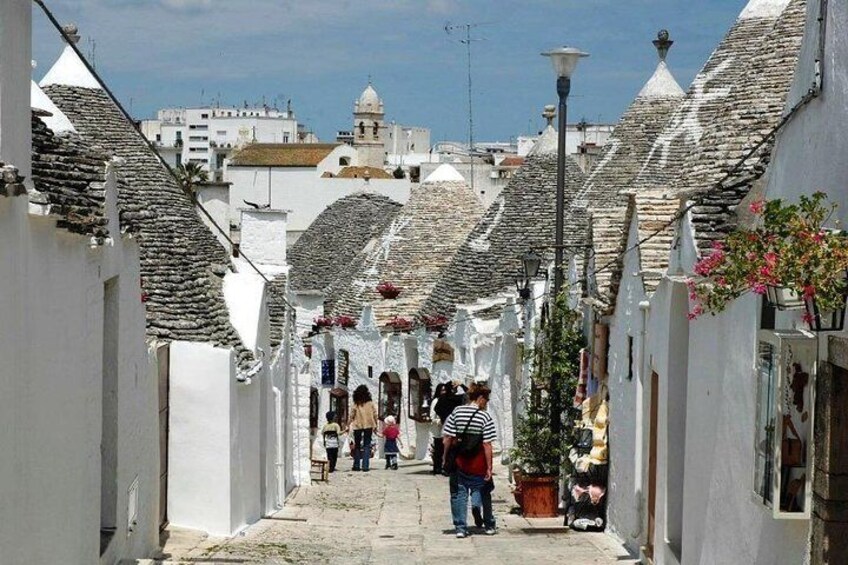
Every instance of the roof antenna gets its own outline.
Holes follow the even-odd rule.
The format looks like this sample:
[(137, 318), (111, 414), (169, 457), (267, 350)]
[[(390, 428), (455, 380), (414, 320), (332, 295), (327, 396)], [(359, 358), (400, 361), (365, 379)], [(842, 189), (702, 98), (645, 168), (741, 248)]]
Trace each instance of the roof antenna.
[(657, 39), (653, 41), (653, 43), (657, 50), (659, 57), (662, 62), (665, 62), (669, 51), (674, 42), (670, 38), (668, 30), (662, 28), (657, 35)]

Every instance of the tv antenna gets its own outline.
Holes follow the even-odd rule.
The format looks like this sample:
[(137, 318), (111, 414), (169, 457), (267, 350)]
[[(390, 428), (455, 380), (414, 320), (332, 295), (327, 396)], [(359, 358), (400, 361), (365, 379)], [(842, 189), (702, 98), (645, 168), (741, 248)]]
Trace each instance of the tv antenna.
[(465, 38), (458, 41), (466, 46), (467, 60), (467, 79), (468, 101), (468, 133), (470, 164), (470, 185), (473, 192), (474, 190), (474, 140), (473, 117), (472, 76), (472, 52), (471, 48), (472, 42), (485, 41), (485, 39), (471, 37), (471, 29), (484, 25), (487, 25), (492, 22), (469, 23), (452, 25), (448, 21), (444, 27), (446, 34), (450, 35), (456, 31), (465, 30)]

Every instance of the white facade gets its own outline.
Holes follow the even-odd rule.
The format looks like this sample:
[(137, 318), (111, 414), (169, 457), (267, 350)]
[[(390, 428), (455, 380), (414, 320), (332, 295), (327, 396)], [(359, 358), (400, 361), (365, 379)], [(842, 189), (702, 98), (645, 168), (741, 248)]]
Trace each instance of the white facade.
[(294, 113), (289, 110), (283, 111), (265, 106), (240, 108), (232, 107), (172, 108), (159, 110), (155, 120), (142, 120), (141, 131), (170, 166), (174, 167), (191, 162), (199, 163), (209, 173), (221, 172), (226, 159), (239, 147), (251, 142), (272, 143), (298, 143), (298, 126)]
[[(87, 238), (58, 228), (48, 206), (30, 203), (28, 195), (0, 198), (0, 277), (4, 281), (0, 293), (0, 353), (5, 361), (0, 377), (0, 444), (5, 454), (0, 463), (0, 542), (3, 563), (108, 563), (149, 556), (158, 546), (158, 514), (159, 476), (157, 384), (146, 344), (139, 274), (138, 246), (132, 237), (120, 234), (116, 205), (117, 185), (114, 170), (103, 162), (111, 240), (98, 247)], [(0, 4), (0, 159), (30, 174), (31, 135), (30, 118), (31, 2), (14, 0)], [(101, 559), (101, 528), (104, 524), (116, 528)]]
[[(637, 253), (626, 255), (615, 313), (611, 320), (609, 358), (611, 458), (609, 512), (610, 528), (634, 550), (652, 540), (656, 564), (691, 564), (736, 563), (792, 565), (809, 561), (811, 527), (809, 518), (781, 519), (755, 494), (757, 386), (756, 369), (761, 297), (749, 293), (732, 302), (722, 313), (687, 321), (689, 307), (685, 277), (691, 275), (697, 254), (691, 224), (686, 217), (677, 224), (677, 243), (671, 253), (669, 272), (647, 302), (642, 286)], [(804, 106), (779, 133), (766, 175), (739, 207), (741, 211), (755, 198), (795, 200), (821, 189), (839, 206), (835, 220), (848, 221), (848, 198), (842, 188), (848, 165), (840, 157), (848, 148), (848, 139), (839, 119), (847, 103), (848, 71), (842, 62), (848, 55), (848, 39), (841, 31), (848, 22), (848, 6), (830, 3), (824, 45), (823, 90), (819, 97)], [(796, 104), (814, 82), (819, 36), (819, 2), (808, 3), (806, 35), (786, 110)], [(658, 376), (655, 539), (648, 540), (648, 458), (652, 372)], [(777, 312), (776, 328), (803, 327), (799, 312)], [(627, 381), (628, 336), (635, 337), (634, 380)], [(820, 360), (827, 360), (826, 338), (820, 335)], [(631, 228), (628, 247), (639, 239)], [(640, 312), (639, 303), (649, 306)]]
[(325, 171), (336, 175), (345, 165), (340, 165), (340, 159), (348, 158), (351, 165), (356, 165), (357, 152), (351, 146), (340, 145), (316, 167), (264, 167), (227, 165), (224, 178), (231, 184), (229, 197), (230, 205), (229, 224), (240, 225), (240, 209), (244, 208), (246, 200), (262, 205), (269, 203), (272, 208), (288, 209), (288, 245), (292, 245), (326, 207), (342, 197), (362, 190), (366, 190), (382, 194), (400, 203), (405, 203), (409, 198), (411, 183), (409, 179), (373, 179), (367, 180), (360, 178), (322, 178)]
[[(420, 329), (410, 334), (380, 334), (369, 306), (365, 307), (357, 329), (346, 330), (338, 329), (311, 337), (312, 355), (310, 362), (312, 385), (319, 392), (318, 430), (326, 423), (325, 415), (329, 408), (330, 391), (339, 384), (322, 385), (322, 361), (339, 358), (340, 350), (348, 351), (349, 359), (349, 380), (345, 388), (351, 395), (356, 387), (365, 383), (377, 403), (379, 390), (379, 378), (382, 372), (396, 372), (401, 380), (400, 417), (402, 456), (411, 459), (428, 460), (431, 440), (431, 424), (410, 419), (409, 378), (410, 369), (426, 368), (431, 374), (431, 391), (440, 382), (457, 381), (467, 385), (484, 380), (492, 390), (488, 411), (494, 419), (498, 436), (494, 446), (496, 453), (503, 453), (513, 445), (513, 426), (519, 405), (515, 399), (522, 389), (522, 362), (518, 340), (519, 318), (514, 302), (508, 302), (500, 319), (483, 322), (475, 319), (469, 311), (460, 309), (453, 324), (443, 339), (453, 348), (454, 360), (433, 362), (433, 348), (437, 335)], [(323, 450), (320, 434), (314, 434), (313, 451), (320, 454)]]

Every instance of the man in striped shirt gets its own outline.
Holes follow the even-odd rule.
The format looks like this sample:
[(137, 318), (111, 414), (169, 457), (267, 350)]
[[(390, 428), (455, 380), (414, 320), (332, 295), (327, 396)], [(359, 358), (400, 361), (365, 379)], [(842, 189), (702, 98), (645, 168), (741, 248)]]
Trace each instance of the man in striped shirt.
[(445, 453), (450, 453), (451, 447), (456, 445), (456, 479), (457, 487), (451, 491), (451, 510), (457, 538), (463, 538), (468, 535), (467, 522), (467, 506), (469, 491), (471, 495), (472, 507), (483, 509), (483, 524), (486, 535), (494, 535), (496, 532), (491, 500), (491, 493), (493, 489), (492, 474), (493, 467), (492, 444), (496, 437), (496, 431), (493, 419), (486, 411), (491, 390), (484, 385), (475, 385), (469, 389), (469, 404), (458, 407), (453, 411), (445, 422), (442, 429)]

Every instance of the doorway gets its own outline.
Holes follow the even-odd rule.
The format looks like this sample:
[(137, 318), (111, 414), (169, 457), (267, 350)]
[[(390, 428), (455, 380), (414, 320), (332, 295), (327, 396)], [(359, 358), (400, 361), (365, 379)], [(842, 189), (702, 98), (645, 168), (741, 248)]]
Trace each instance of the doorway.
[(158, 376), (159, 437), (160, 469), (159, 478), (160, 484), (159, 489), (159, 526), (162, 531), (168, 524), (167, 511), (168, 473), (169, 412), (169, 344), (163, 344), (157, 348)]
[(654, 544), (656, 525), (656, 518), (655, 514), (656, 500), (657, 457), (658, 419), (659, 378), (657, 372), (652, 372), (651, 379), (649, 441), (648, 468), (648, 524), (647, 537), (644, 554), (651, 564), (654, 559)]

